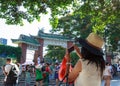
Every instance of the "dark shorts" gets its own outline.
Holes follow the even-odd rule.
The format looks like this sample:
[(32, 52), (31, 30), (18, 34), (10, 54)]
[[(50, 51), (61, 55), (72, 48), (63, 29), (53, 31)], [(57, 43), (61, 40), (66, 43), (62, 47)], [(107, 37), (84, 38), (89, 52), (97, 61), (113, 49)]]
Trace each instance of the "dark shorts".
[(58, 73), (55, 73), (55, 77), (53, 78), (58, 79)]
[(10, 83), (12, 84), (4, 83), (4, 86), (16, 86), (16, 83)]
[(7, 77), (5, 84), (5, 86), (14, 86), (16, 83), (17, 77)]

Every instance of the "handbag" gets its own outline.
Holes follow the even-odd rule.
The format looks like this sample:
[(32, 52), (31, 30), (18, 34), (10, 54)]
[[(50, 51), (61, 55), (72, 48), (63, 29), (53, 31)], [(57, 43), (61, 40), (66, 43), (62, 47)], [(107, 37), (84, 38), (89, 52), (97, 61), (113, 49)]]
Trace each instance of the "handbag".
[[(66, 67), (67, 61), (68, 60), (64, 57), (60, 66), (60, 68), (58, 72), (58, 77), (61, 82), (65, 77), (67, 66)], [(72, 67), (70, 63), (69, 73), (72, 69)], [(65, 82), (66, 82), (66, 80), (62, 81)]]

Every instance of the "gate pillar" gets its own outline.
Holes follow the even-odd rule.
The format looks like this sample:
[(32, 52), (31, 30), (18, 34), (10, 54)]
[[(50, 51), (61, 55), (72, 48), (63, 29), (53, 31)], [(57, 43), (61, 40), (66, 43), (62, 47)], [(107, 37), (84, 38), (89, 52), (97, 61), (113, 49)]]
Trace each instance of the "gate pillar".
[(37, 63), (38, 54), (38, 50), (36, 50), (34, 54), (34, 63)]
[(34, 58), (34, 63), (39, 62), (37, 61), (39, 57), (41, 60), (43, 57), (43, 50), (44, 40), (39, 38), (38, 40), (40, 44), (41, 45), (37, 48), (39, 49), (35, 51)]
[(43, 50), (44, 40), (42, 39), (37, 40), (39, 41), (40, 45), (38, 48), (38, 54), (40, 58), (43, 58)]
[(19, 48), (20, 46), (22, 50), (21, 60), (20, 58), (20, 63), (23, 64), (26, 60), (26, 54), (27, 48), (27, 44), (23, 43), (18, 44)]

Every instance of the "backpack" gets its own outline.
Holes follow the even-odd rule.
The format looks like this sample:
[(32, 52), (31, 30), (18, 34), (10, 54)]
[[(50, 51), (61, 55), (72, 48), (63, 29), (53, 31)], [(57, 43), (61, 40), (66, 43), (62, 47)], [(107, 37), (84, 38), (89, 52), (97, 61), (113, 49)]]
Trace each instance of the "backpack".
[(15, 65), (10, 65), (12, 66), (10, 71), (8, 75), (7, 76), (6, 82), (7, 84), (16, 83), (17, 77), (18, 74), (16, 70)]

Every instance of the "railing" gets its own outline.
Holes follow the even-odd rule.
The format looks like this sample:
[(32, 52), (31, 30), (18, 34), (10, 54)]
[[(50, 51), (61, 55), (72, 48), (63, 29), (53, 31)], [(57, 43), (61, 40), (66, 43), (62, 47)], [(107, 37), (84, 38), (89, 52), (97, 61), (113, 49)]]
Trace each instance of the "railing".
[[(25, 74), (23, 72), (19, 78), (17, 86), (26, 86), (26, 79), (25, 81), (26, 77), (25, 79)], [(0, 86), (4, 86), (4, 74), (2, 73), (0, 73)], [(35, 78), (35, 76), (32, 76), (31, 78), (31, 82), (30, 86), (35, 86), (35, 81), (36, 83)], [(51, 78), (48, 86), (57, 86), (55, 84), (55, 80), (53, 78), (51, 81)], [(61, 86), (65, 86), (64, 82), (63, 84), (59, 85)], [(43, 83), (44, 85), (42, 86), (46, 86), (45, 83)]]

